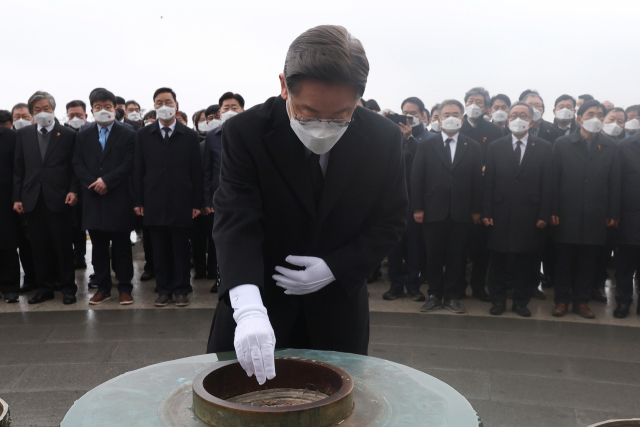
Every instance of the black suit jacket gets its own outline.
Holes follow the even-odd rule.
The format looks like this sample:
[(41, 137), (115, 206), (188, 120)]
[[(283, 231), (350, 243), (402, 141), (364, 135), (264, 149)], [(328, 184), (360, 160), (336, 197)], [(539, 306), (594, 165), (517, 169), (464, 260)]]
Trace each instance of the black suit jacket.
[(203, 158), (204, 172), (204, 207), (213, 207), (213, 196), (219, 185), (220, 179), (220, 170), (222, 151), (222, 126), (208, 132), (204, 144)]
[[(553, 127), (556, 131), (558, 133), (558, 137), (565, 136), (565, 130), (561, 129), (560, 128), (557, 123), (557, 119), (554, 119), (553, 126)], [(576, 123), (575, 119), (573, 119), (570, 125), (570, 129), (569, 133), (573, 133), (581, 129), (581, 126)]]
[(491, 143), (488, 149), (484, 181), (483, 204), (482, 218), (492, 218), (494, 225), (489, 227), (488, 250), (506, 253), (533, 252), (540, 248), (542, 230), (536, 227), (537, 220), (550, 223), (552, 203), (552, 149), (550, 143), (542, 139), (529, 136), (522, 160), (519, 166), (512, 144), (512, 134)]
[(579, 131), (557, 139), (553, 147), (553, 185), (554, 191), (552, 215), (559, 217), (559, 223), (555, 235), (555, 240), (562, 243), (600, 245), (605, 244), (607, 232), (606, 221), (610, 219), (619, 220), (620, 212), (620, 173), (617, 142), (601, 134), (597, 134), (589, 153), (581, 139)]
[(5, 250), (14, 250), (18, 245), (18, 236), (19, 218), (17, 213), (13, 209), (13, 175), (16, 140), (16, 132), (11, 129), (0, 127), (0, 249)]
[[(113, 125), (109, 134), (103, 151), (99, 141), (99, 126), (95, 122), (91, 127), (79, 132), (76, 137), (76, 144), (73, 163), (75, 172), (80, 181), (83, 194), (82, 201), (83, 205), (82, 230), (100, 230), (110, 232), (130, 232), (133, 227), (133, 207), (130, 186), (130, 180), (133, 169), (135, 146), (135, 132), (123, 126)], [(88, 187), (95, 182), (98, 178), (102, 178), (108, 189), (107, 194), (101, 195)]]
[(563, 135), (557, 127), (553, 124), (543, 119), (538, 127), (533, 129), (530, 129), (529, 134), (534, 137), (541, 138), (553, 144), (557, 139)]
[(482, 163), (484, 166), (484, 160), (489, 144), (494, 141), (504, 136), (503, 134), (503, 130), (494, 124), (486, 121), (481, 115), (476, 121), (476, 127), (473, 127), (465, 115), (460, 132), (460, 134), (472, 139), (479, 144), (482, 152)]
[(620, 243), (632, 245), (640, 245), (640, 132), (638, 132), (631, 137), (627, 138), (618, 144), (621, 176), (621, 205), (619, 231)]
[(156, 122), (139, 130), (136, 134), (136, 143), (134, 175), (135, 207), (144, 206), (144, 225), (152, 226), (192, 227), (193, 223), (192, 209), (203, 209), (203, 170), (198, 133), (177, 121), (174, 131), (166, 143), (163, 139), (159, 121)]
[[(133, 125), (128, 123), (125, 121), (124, 123), (117, 121), (115, 121), (115, 123), (131, 130), (135, 130)], [(87, 129), (95, 124), (95, 122), (86, 122), (86, 123), (82, 125), (78, 131), (82, 131), (86, 129)]]
[(445, 220), (449, 215), (454, 222), (467, 223), (472, 222), (471, 213), (481, 213), (482, 174), (483, 158), (480, 145), (471, 139), (461, 134), (459, 136), (452, 165), (445, 148), (443, 138), (448, 138), (445, 134), (441, 133), (418, 145), (413, 167), (411, 179), (412, 211), (425, 211), (424, 222), (437, 222)]
[(121, 124), (126, 124), (130, 125), (133, 129), (135, 131), (137, 131), (142, 127), (140, 123), (130, 120), (129, 119), (125, 117), (124, 119), (124, 123)]
[(37, 131), (37, 125), (32, 125), (18, 130), (16, 146), (14, 172), (14, 188), (13, 195), (14, 201), (22, 201), (25, 212), (31, 212), (35, 207), (41, 190), (46, 204), (52, 212), (63, 212), (71, 207), (65, 204), (67, 193), (79, 193), (79, 182), (73, 171), (72, 162), (75, 145), (76, 132), (60, 124), (57, 120), (51, 132), (48, 148), (43, 162), (38, 142)]

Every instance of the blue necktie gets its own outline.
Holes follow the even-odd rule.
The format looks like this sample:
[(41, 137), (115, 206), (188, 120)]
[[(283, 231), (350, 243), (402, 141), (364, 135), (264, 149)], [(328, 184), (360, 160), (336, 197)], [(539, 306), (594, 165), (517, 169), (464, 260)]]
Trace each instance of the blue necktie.
[(106, 143), (107, 137), (108, 128), (101, 127), (100, 131), (99, 140), (100, 143), (102, 147), (103, 152), (104, 151)]

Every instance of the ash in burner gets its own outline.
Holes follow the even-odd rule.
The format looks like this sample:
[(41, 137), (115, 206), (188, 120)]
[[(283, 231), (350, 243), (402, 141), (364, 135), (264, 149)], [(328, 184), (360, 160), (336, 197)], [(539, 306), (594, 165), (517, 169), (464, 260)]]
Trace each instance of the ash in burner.
[(275, 389), (263, 390), (247, 393), (226, 400), (230, 402), (248, 406), (261, 407), (284, 407), (312, 403), (330, 397), (322, 392), (306, 389), (278, 388)]

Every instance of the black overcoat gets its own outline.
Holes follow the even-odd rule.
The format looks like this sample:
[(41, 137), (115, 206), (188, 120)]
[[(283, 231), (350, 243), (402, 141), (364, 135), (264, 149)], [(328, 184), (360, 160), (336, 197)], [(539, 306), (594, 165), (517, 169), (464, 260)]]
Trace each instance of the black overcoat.
[(623, 141), (619, 143), (619, 154), (621, 178), (621, 206), (619, 230), (620, 243), (632, 245), (640, 245), (640, 132), (636, 132), (631, 138), (627, 138)]
[(482, 163), (484, 166), (484, 161), (489, 144), (494, 141), (504, 136), (503, 130), (494, 124), (487, 121), (481, 116), (476, 121), (476, 126), (473, 127), (465, 116), (463, 122), (460, 132), (460, 134), (472, 139), (479, 144), (482, 152)]
[(13, 210), (13, 199), (12, 195), (13, 187), (13, 174), (16, 140), (16, 132), (10, 129), (0, 126), (0, 250), (15, 250), (18, 245), (18, 228), (20, 225), (18, 214)]

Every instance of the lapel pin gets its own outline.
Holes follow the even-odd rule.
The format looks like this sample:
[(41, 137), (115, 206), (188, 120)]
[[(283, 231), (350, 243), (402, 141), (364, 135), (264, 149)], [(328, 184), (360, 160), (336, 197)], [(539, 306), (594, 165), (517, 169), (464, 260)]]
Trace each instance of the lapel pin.
[(535, 143), (532, 143), (532, 146), (535, 146)]
[(465, 147), (467, 144), (468, 143), (464, 143)]
[(60, 132), (59, 134), (58, 132), (56, 136), (59, 137), (60, 136)]
[(601, 146), (599, 144), (598, 149), (599, 150), (601, 150)]

